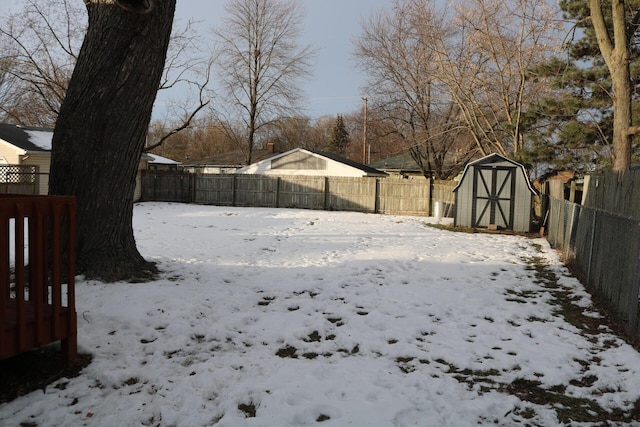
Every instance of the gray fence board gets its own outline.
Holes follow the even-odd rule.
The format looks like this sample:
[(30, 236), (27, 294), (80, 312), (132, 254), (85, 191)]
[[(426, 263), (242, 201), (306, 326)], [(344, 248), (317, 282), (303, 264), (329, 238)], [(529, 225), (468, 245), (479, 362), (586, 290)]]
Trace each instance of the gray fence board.
[(267, 177), (256, 175), (247, 175), (245, 176), (237, 176), (235, 182), (236, 182), (235, 193), (235, 206), (244, 206), (248, 207), (252, 206), (261, 207), (278, 207), (277, 194), (278, 182), (277, 178)]
[(379, 201), (378, 212), (386, 214), (402, 214), (419, 215), (430, 214), (431, 197), (430, 182), (425, 179), (410, 180), (402, 179), (385, 179), (380, 181), (379, 192)]
[(143, 173), (141, 181), (142, 185), (141, 200), (146, 200), (174, 202), (192, 202), (192, 175), (173, 172), (158, 172), (156, 173)]
[(640, 283), (640, 220), (617, 215), (600, 210), (585, 207), (564, 200), (550, 199), (549, 242), (554, 247), (562, 249), (566, 262), (576, 266), (586, 281), (587, 286), (609, 304), (618, 317), (626, 326), (631, 335), (638, 339), (638, 303)]
[(205, 204), (209, 203), (224, 206), (232, 206), (234, 203), (235, 181), (234, 175), (217, 175), (197, 174), (195, 177), (194, 202)]
[(365, 212), (376, 212), (376, 199), (377, 179), (369, 178), (364, 179), (360, 178), (331, 178), (327, 183), (328, 204), (327, 209), (330, 210), (348, 211)]
[(613, 172), (585, 177), (583, 200), (583, 205), (589, 207), (606, 211), (633, 218), (640, 219), (640, 170), (633, 170), (620, 173)]
[(298, 208), (322, 210), (326, 209), (326, 178), (310, 176), (288, 177), (284, 176), (279, 178), (279, 190), (278, 207), (289, 208)]

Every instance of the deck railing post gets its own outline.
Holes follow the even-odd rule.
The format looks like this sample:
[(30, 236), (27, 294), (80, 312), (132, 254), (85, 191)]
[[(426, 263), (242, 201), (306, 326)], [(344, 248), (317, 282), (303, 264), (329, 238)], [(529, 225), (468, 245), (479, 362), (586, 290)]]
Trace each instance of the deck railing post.
[(5, 327), (0, 328), (0, 358), (6, 357), (8, 352), (8, 343), (6, 343), (6, 322), (10, 314), (8, 310), (10, 291), (9, 247), (9, 218), (8, 213), (4, 210), (0, 210), (0, 319)]
[[(75, 234), (76, 228), (75, 211), (75, 198), (63, 196), (24, 196), (0, 195), (0, 359), (16, 355), (22, 352), (61, 340), (63, 362), (74, 365), (77, 355), (77, 323), (75, 305)], [(11, 220), (13, 220), (13, 233), (10, 231)], [(28, 257), (24, 254), (28, 242)], [(64, 297), (65, 286), (66, 281), (66, 301)]]
[(25, 293), (25, 277), (24, 242), (25, 233), (24, 230), (24, 208), (21, 202), (15, 205), (15, 241), (14, 245), (15, 249), (14, 267), (15, 287), (16, 315), (16, 321), (17, 333), (15, 337), (17, 351), (21, 352), (28, 350), (25, 341), (27, 335), (26, 326), (26, 310), (24, 297)]
[(75, 246), (76, 224), (76, 204), (75, 199), (70, 199), (66, 204), (67, 236), (66, 235), (67, 267), (67, 309), (69, 313), (67, 327), (67, 338), (62, 341), (62, 356), (68, 366), (76, 364), (77, 348), (77, 320), (75, 304)]
[(44, 314), (45, 307), (48, 302), (48, 293), (46, 287), (46, 278), (44, 268), (44, 258), (47, 254), (45, 246), (45, 234), (46, 230), (44, 224), (45, 215), (41, 210), (36, 207), (32, 209), (33, 214), (29, 219), (29, 285), (30, 299), (34, 306), (34, 331), (36, 345), (46, 341), (46, 320)]

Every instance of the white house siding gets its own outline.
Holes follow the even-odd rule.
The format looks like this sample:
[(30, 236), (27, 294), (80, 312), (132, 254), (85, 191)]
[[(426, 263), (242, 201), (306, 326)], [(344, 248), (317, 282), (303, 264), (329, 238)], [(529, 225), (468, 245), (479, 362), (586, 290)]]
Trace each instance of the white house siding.
[(238, 174), (278, 175), (283, 176), (291, 175), (300, 176), (329, 176), (352, 177), (362, 177), (367, 175), (364, 171), (319, 155), (301, 150), (277, 157), (268, 159), (242, 168), (235, 172)]
[(23, 157), (22, 161), (17, 163), (25, 165), (37, 166), (39, 174), (38, 177), (39, 182), (38, 195), (48, 195), (49, 185), (50, 162), (51, 158), (50, 153), (46, 152), (41, 153), (31, 153)]
[(13, 145), (8, 143), (1, 139), (0, 140), (0, 163), (5, 164), (20, 164), (20, 154), (24, 153), (24, 151), (18, 148)]

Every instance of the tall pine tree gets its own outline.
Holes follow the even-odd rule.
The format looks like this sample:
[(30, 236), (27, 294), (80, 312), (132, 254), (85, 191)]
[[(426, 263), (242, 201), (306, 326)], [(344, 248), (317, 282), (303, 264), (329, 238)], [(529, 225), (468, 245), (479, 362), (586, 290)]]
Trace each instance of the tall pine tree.
[[(527, 113), (527, 126), (532, 146), (521, 153), (521, 162), (528, 164), (545, 164), (552, 170), (592, 171), (612, 168), (613, 139), (612, 85), (608, 69), (600, 51), (590, 17), (589, 2), (582, 0), (561, 0), (559, 4), (566, 20), (574, 25), (565, 52), (566, 58), (556, 58), (531, 70), (532, 78), (547, 79), (554, 94), (546, 98), (536, 105), (529, 106)], [(634, 37), (631, 41), (631, 69), (633, 93), (632, 98), (634, 110), (640, 111), (637, 76), (640, 71), (640, 46)], [(630, 0), (625, 3), (628, 17), (634, 17), (640, 8), (640, 0)], [(607, 20), (611, 20), (610, 0), (605, 0), (602, 9)], [(628, 24), (631, 32), (634, 24), (631, 20)]]
[(342, 115), (338, 115), (335, 122), (334, 126), (332, 130), (331, 139), (329, 145), (329, 151), (340, 155), (344, 155), (347, 147), (350, 141), (350, 137), (345, 125), (344, 120)]

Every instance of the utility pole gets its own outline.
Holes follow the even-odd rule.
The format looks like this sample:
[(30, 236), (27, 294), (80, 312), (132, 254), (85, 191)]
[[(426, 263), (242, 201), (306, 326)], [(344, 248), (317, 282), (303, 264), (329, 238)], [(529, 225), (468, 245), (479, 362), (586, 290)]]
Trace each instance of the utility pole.
[(365, 97), (361, 99), (364, 101), (364, 112), (363, 117), (364, 115), (363, 124), (363, 159), (362, 163), (366, 165), (368, 163), (367, 160), (367, 138), (368, 106), (368, 99), (369, 98)]

